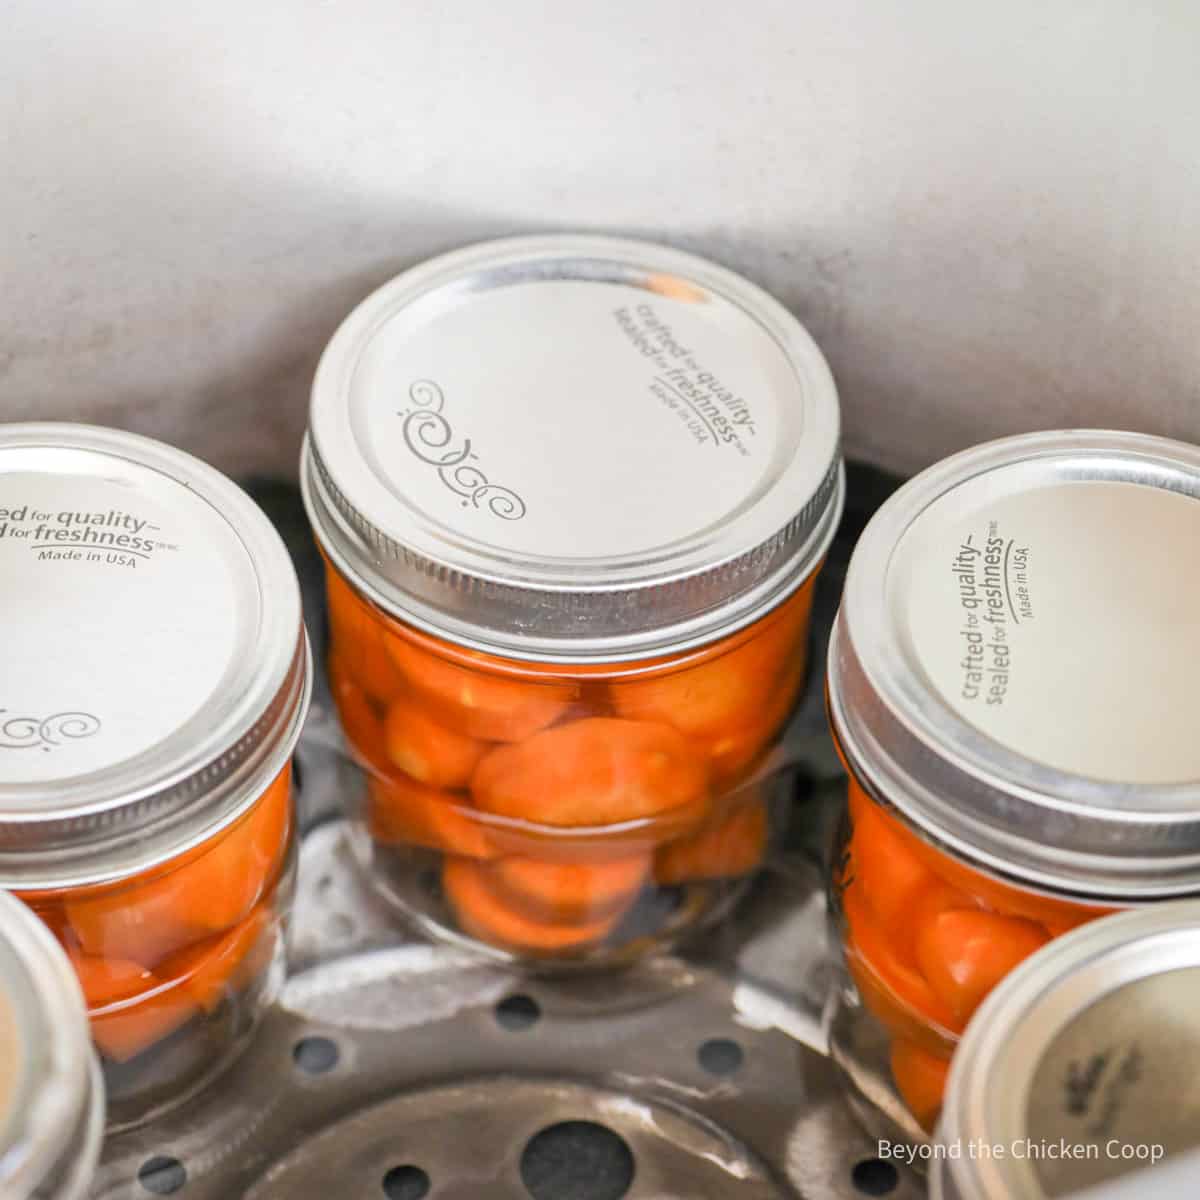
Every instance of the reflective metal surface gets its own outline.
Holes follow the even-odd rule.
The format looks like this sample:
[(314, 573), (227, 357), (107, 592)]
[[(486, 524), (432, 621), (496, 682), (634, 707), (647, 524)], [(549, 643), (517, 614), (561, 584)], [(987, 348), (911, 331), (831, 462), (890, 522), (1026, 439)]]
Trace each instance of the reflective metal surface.
[(295, 571), (280, 537), (241, 488), (206, 464), (167, 445), (116, 430), (73, 424), (7, 424), (0, 432), (0, 571), (7, 583), (0, 597), (0, 652), (5, 668), (0, 708), (0, 882), (11, 888), (38, 889), (97, 883), (136, 873), (188, 849), (240, 816), (284, 767), (299, 736), (308, 702), (311, 672)]
[[(1200, 880), (1200, 782), (1195, 777), (1195, 740), (1187, 720), (1172, 720), (1174, 692), (1191, 697), (1190, 652), (1181, 640), (1195, 628), (1174, 596), (1185, 589), (1200, 506), (1200, 451), (1194, 446), (1139, 434), (1099, 430), (1037, 433), (986, 443), (937, 464), (905, 484), (871, 520), (855, 549), (829, 653), (829, 707), (843, 747), (862, 784), (939, 842), (1003, 875), (1037, 886), (1090, 897), (1128, 900), (1189, 895)], [(995, 578), (1003, 578), (1003, 616), (1013, 618), (996, 632), (991, 609), (967, 609), (983, 603), (983, 585), (961, 598), (955, 551), (981, 557), (985, 538), (1009, 545)], [(1164, 780), (1110, 772), (1097, 763), (1054, 765), (1072, 741), (1094, 757), (1121, 739), (1140, 769), (1177, 757), (1186, 761), (1176, 777)], [(1145, 575), (1144, 604), (1104, 608), (1123, 580), (1138, 576), (1139, 546), (1168, 551)], [(962, 676), (972, 665), (963, 635), (976, 640), (978, 663), (974, 716), (943, 687), (946, 662)], [(1192, 510), (1180, 536), (1163, 519), (1130, 519), (1129, 508), (1149, 501)], [(1000, 711), (1045, 734), (1027, 754), (998, 731)], [(1019, 620), (1009, 586), (1019, 594), (1027, 573), (1009, 565), (1008, 551), (1029, 555), (1029, 589), (1037, 612)], [(1090, 488), (1099, 498), (1083, 521), (1066, 501)], [(1028, 511), (1010, 529), (1003, 516), (1020, 501)], [(948, 609), (935, 611), (929, 596), (949, 597)], [(997, 698), (987, 688), (1002, 677), (1004, 694)], [(934, 654), (930, 626), (941, 640)], [(1147, 617), (1151, 603), (1167, 607)]]
[(80, 1200), (86, 1193), (98, 1155), (104, 1116), (103, 1085), (88, 1033), (83, 997), (67, 956), (47, 928), (29, 908), (6, 892), (0, 892), (0, 1197), (11, 1200)]
[[(826, 735), (820, 682), (811, 684), (789, 736), (796, 761), (794, 818), (788, 839), (730, 923), (676, 953), (620, 972), (550, 976), (520, 974), (456, 948), (406, 935), (360, 881), (336, 814), (343, 761), (334, 752), (330, 709), (322, 680), (299, 754), (305, 837), (291, 936), (292, 976), (250, 1050), (211, 1090), (158, 1121), (108, 1141), (95, 1197), (138, 1200), (160, 1193), (210, 1200), (329, 1200), (333, 1197), (513, 1197), (521, 1200), (613, 1200), (650, 1197), (845, 1200), (882, 1195), (908, 1200), (924, 1194), (917, 1179), (875, 1158), (875, 1147), (853, 1122), (824, 1049), (823, 1011), (828, 985), (821, 859), (830, 811), (841, 794), (839, 767)], [(817, 597), (816, 646), (822, 646), (841, 585), (846, 548), (836, 543)], [(305, 597), (319, 603), (315, 555), (297, 541)], [(267, 506), (285, 528), (293, 527), (292, 497), (272, 491)], [(861, 504), (873, 504), (888, 483), (868, 475), (858, 488)], [(851, 539), (865, 515), (855, 508), (843, 526)], [(822, 653), (816, 653), (812, 679), (821, 679)]]
[[(958, 1156), (935, 1159), (934, 1168), (946, 1200), (982, 1200), (1010, 1196), (1059, 1196), (1124, 1176), (1198, 1149), (1196, 1081), (1200, 1050), (1195, 1018), (1200, 978), (1200, 901), (1154, 905), (1092, 922), (1055, 941), (1011, 973), (987, 998), (965, 1033), (951, 1068), (937, 1135), (940, 1149), (959, 1148)], [(1009, 1154), (962, 1153), (962, 1147), (1011, 1147)], [(1054, 1153), (1058, 1146), (1078, 1148), (1075, 1154)]]
[(817, 569), (836, 530), (843, 500), (839, 406), (833, 376), (810, 334), (777, 301), (749, 281), (704, 259), (651, 243), (583, 235), (553, 235), (488, 242), (425, 262), (382, 286), (349, 314), (325, 350), (316, 374), (301, 472), (305, 499), (318, 538), (341, 573), (384, 610), (452, 641), (510, 657), (562, 661), (615, 661), (673, 653), (732, 632), (769, 611)]

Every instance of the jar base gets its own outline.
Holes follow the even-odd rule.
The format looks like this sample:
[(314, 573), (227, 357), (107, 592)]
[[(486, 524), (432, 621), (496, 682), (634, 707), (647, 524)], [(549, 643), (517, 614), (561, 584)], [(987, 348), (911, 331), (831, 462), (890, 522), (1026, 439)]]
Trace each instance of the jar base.
[(888, 1036), (859, 1005), (856, 998), (847, 997), (843, 988), (837, 988), (828, 1026), (830, 1058), (842, 1079), (847, 1105), (863, 1131), (875, 1142), (904, 1146), (910, 1150), (914, 1169), (923, 1173), (925, 1160), (922, 1150), (932, 1145), (930, 1137), (907, 1109), (891, 1079)]
[(159, 1118), (182, 1105), (207, 1088), (236, 1061), (252, 1041), (263, 1014), (280, 992), (285, 976), (285, 948), (282, 928), (276, 928), (269, 963), (241, 992), (224, 1000), (212, 1014), (198, 1017), (160, 1043), (126, 1063), (103, 1062), (102, 1070), (107, 1098), (106, 1135), (127, 1132)]
[(443, 892), (440, 873), (442, 854), (414, 847), (380, 848), (363, 826), (352, 823), (347, 830), (353, 861), (370, 890), (379, 897), (391, 911), (428, 938), (468, 950), (493, 961), (543, 975), (577, 971), (612, 969), (631, 964), (653, 954), (665, 953), (685, 939), (725, 919), (739, 903), (753, 881), (753, 873), (736, 879), (684, 884), (676, 887), (649, 886), (612, 932), (602, 942), (574, 952), (545, 956), (528, 955), (491, 945), (462, 931)]

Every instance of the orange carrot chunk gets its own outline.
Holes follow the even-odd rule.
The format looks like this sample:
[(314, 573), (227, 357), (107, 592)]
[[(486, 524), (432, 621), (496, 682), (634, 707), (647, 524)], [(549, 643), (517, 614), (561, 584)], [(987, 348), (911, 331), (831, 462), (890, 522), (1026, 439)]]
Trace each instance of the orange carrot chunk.
[(946, 1033), (960, 1033), (964, 1023), (958, 1020), (954, 1010), (930, 985), (918, 970), (897, 954), (889, 937), (859, 893), (852, 887), (841, 896), (847, 923), (846, 942), (846, 961), (866, 1007), (895, 1035), (911, 1037), (925, 1045), (935, 1047), (944, 1044)]
[(656, 857), (655, 877), (661, 884), (669, 886), (693, 880), (733, 877), (747, 874), (756, 869), (762, 861), (768, 838), (768, 817), (765, 804), (760, 800), (741, 805), (717, 824), (692, 837), (677, 840), (660, 848)]
[(342, 661), (350, 677), (373, 701), (385, 704), (401, 695), (404, 690), (403, 678), (387, 652), (383, 632), (383, 617), (366, 604), (333, 568), (327, 568), (326, 577), (331, 639), (334, 652)]
[(385, 644), (392, 659), (411, 688), (422, 696), (432, 716), (445, 726), (467, 736), (488, 741), (520, 741), (554, 722), (578, 695), (579, 685), (559, 680), (544, 682), (513, 678), (488, 669), (486, 656), (479, 655), (479, 668), (458, 665), (426, 649), (392, 628), (385, 632)]
[(896, 1038), (892, 1045), (890, 1059), (893, 1078), (900, 1094), (913, 1116), (927, 1133), (932, 1133), (941, 1109), (950, 1064), (948, 1058), (932, 1054), (917, 1043), (904, 1038)]
[(1050, 940), (1044, 929), (1033, 921), (975, 910), (950, 910), (937, 913), (918, 930), (916, 945), (917, 959), (923, 975), (939, 998), (950, 1007), (960, 1025), (965, 1024), (988, 993), (1007, 973)]
[(385, 725), (387, 755), (392, 764), (417, 781), (437, 788), (457, 788), (466, 786), (487, 747), (486, 743), (451, 730), (440, 724), (417, 704), (410, 701), (401, 700), (393, 702), (388, 710)]
[(482, 759), (471, 784), (478, 807), (492, 813), (557, 826), (599, 826), (653, 816), (703, 799), (707, 786), (707, 766), (692, 744), (668, 726), (610, 718), (589, 718), (544, 731), (519, 744), (496, 748)]
[(471, 816), (466, 798), (420, 784), (403, 776), (370, 778), (367, 817), (368, 829), (375, 840), (387, 845), (407, 845), (423, 847), (472, 858), (486, 859), (495, 857), (497, 851), (490, 842), (485, 824)]
[(983, 907), (1012, 916), (1063, 929), (1072, 928), (1094, 918), (1118, 911), (1110, 906), (1085, 905), (1078, 902), (1047, 895), (1002, 881), (960, 861), (918, 838), (912, 839), (913, 848), (933, 871), (949, 883), (969, 895)]
[(631, 720), (668, 724), (683, 733), (698, 738), (716, 738), (745, 722), (750, 715), (765, 708), (769, 702), (780, 664), (761, 664), (745, 653), (732, 651), (720, 658), (682, 668), (658, 676), (613, 683), (611, 690), (613, 706), (618, 714)]
[(196, 1004), (184, 993), (161, 982), (137, 963), (69, 952), (88, 1005), (93, 1039), (103, 1054), (113, 1061), (124, 1062), (137, 1056), (178, 1029), (199, 1012)]
[(365, 693), (351, 678), (340, 656), (336, 652), (329, 659), (329, 682), (343, 733), (354, 757), (371, 769), (382, 770), (388, 759), (383, 722)]
[(259, 967), (266, 967), (266, 957), (259, 953), (271, 920), (269, 908), (261, 904), (248, 918), (228, 932), (178, 952), (162, 962), (156, 970), (157, 978), (174, 983), (201, 1008), (208, 1013), (216, 1009), (229, 992), (248, 982), (244, 968), (251, 959)]
[(72, 931), (86, 954), (134, 962), (151, 969), (173, 952), (234, 926), (252, 909), (277, 871), (287, 847), (291, 817), (290, 778), (285, 770), (247, 815), (177, 866), (142, 883), (127, 883), (65, 903), (65, 908)]
[(755, 714), (769, 711), (781, 686), (795, 688), (803, 675), (805, 650), (801, 634), (806, 625), (811, 604), (812, 589), (806, 586), (752, 635), (738, 634), (709, 648), (702, 660), (662, 674), (616, 681), (609, 686), (616, 713), (630, 719), (665, 723), (694, 738), (718, 739), (754, 721)]
[(510, 951), (533, 956), (552, 955), (585, 947), (602, 939), (616, 923), (616, 915), (573, 924), (561, 924), (535, 920), (516, 910), (498, 895), (491, 884), (486, 866), (466, 859), (446, 858), (443, 870), (443, 887), (463, 930), (469, 935), (481, 941)]
[(912, 955), (912, 910), (918, 896), (936, 883), (936, 877), (912, 851), (898, 823), (886, 815), (873, 803), (856, 806), (847, 867), (849, 887), (858, 889), (887, 934), (907, 958)]
[(650, 872), (651, 859), (649, 853), (614, 860), (580, 863), (552, 863), (525, 857), (511, 857), (497, 861), (491, 868), (491, 878), (497, 895), (510, 902), (515, 909), (534, 920), (560, 924), (583, 924), (622, 913), (630, 907)]
[(794, 706), (803, 677), (803, 669), (799, 666), (789, 670), (781, 680), (763, 710), (743, 719), (743, 723), (702, 740), (710, 761), (714, 785), (718, 788), (730, 788), (746, 777), (758, 763), (780, 732)]

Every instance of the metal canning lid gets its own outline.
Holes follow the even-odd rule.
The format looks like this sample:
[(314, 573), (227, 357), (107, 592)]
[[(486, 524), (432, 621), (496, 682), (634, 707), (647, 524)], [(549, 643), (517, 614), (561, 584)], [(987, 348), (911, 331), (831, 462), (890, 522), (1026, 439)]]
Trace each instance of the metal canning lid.
[(306, 709), (310, 675), (296, 575), (281, 540), (261, 510), (228, 479), (193, 457), (142, 437), (94, 427), (45, 423), (0, 427), (0, 663), (0, 884), (20, 889), (67, 886), (122, 878), (186, 850), (242, 813), (287, 763)]
[(1186, 901), (1154, 906), (1095, 921), (1049, 944), (1008, 976), (985, 1001), (971, 1021), (953, 1059), (933, 1156), (936, 1195), (945, 1200), (998, 1200), (1003, 1197), (1058, 1197), (1151, 1166), (1200, 1147), (1200, 1006), (1200, 902)]
[(1195, 600), (1200, 574), (1200, 448), (1134, 433), (1065, 430), (990, 442), (938, 463), (903, 486), (877, 512), (855, 549), (829, 651), (830, 717), (849, 760), (865, 786), (941, 842), (987, 868), (1038, 887), (1101, 899), (1128, 900), (1186, 894), (1200, 888), (1200, 741), (1194, 730), (1194, 671), (1200, 659), (1200, 620)]
[(103, 1090), (92, 1048), (82, 992), (65, 953), (35, 914), (10, 894), (0, 891), (0, 1195), (18, 1200), (36, 1196), (56, 1200), (82, 1195), (98, 1155), (103, 1119)]
[(546, 661), (618, 661), (695, 646), (748, 623), (779, 602), (816, 568), (835, 530), (842, 496), (837, 394), (830, 371), (811, 337), (781, 305), (745, 279), (695, 256), (645, 243), (589, 236), (551, 236), (497, 241), (437, 258), (387, 283), (351, 313), (326, 349), (315, 378), (302, 481), (315, 534), (338, 569), (383, 609), (450, 640), (510, 657)]

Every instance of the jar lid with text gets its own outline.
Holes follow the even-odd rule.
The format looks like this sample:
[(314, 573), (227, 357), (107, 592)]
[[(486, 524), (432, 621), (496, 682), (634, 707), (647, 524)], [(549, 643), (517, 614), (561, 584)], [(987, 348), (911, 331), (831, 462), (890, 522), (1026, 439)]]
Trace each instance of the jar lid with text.
[(812, 339), (784, 307), (746, 280), (701, 258), (659, 246), (602, 237), (549, 236), (494, 242), (437, 258), (387, 283), (352, 312), (326, 349), (315, 379), (302, 480), (315, 534), (337, 569), (385, 611), (452, 641), (516, 658), (551, 661), (620, 661), (696, 646), (748, 624), (778, 603), (816, 569), (836, 528), (842, 497), (837, 394), (830, 371)]
[(896, 492), (873, 517), (854, 552), (829, 657), (830, 710), (836, 734), (862, 783), (933, 837), (1001, 875), (1087, 897), (1122, 899), (1182, 895), (1200, 887), (1200, 741), (1195, 732), (1195, 675), (1200, 656), (1200, 556), (1200, 448), (1141, 434), (1071, 430), (1003, 439), (964, 452), (931, 467)]
[(47, 423), (5, 426), (0, 435), (0, 659), (0, 885), (28, 890), (118, 879), (182, 852), (240, 815), (288, 761), (306, 709), (310, 673), (296, 575), (281, 540), (261, 510), (227, 478), (187, 454), (135, 435), (85, 426)]
[(930, 1150), (933, 1195), (941, 1200), (997, 1200), (1018, 1196), (1036, 1200), (1071, 1195), (1149, 1170), (1140, 1195), (1154, 1195), (1154, 1170), (1200, 1150), (1200, 1013), (1196, 1002), (1200, 981), (1200, 902), (1183, 900), (1096, 920), (1054, 941), (1014, 970), (990, 995), (974, 1016), (953, 1058), (935, 1144)]

